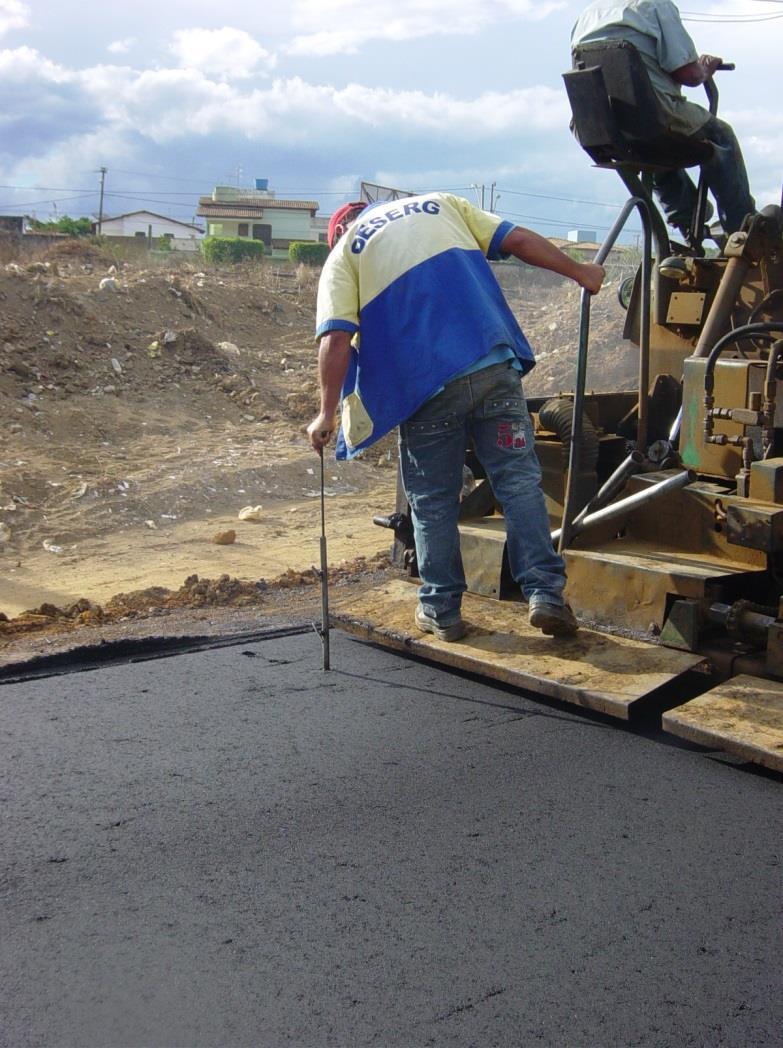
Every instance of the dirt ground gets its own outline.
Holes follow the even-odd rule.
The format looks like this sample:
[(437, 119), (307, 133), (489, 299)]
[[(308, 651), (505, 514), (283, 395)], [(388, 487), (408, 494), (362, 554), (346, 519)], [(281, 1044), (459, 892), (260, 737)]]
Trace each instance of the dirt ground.
[[(185, 608), (268, 606), (281, 614), (317, 590), (320, 520), (320, 461), (307, 444), (304, 427), (317, 409), (316, 350), (312, 339), (317, 272), (269, 262), (252, 268), (213, 268), (177, 255), (129, 261), (80, 241), (63, 241), (37, 257), (8, 261), (0, 273), (0, 646), (32, 632), (99, 628)], [(340, 585), (360, 584), (383, 569), (392, 534), (371, 524), (372, 516), (393, 511), (397, 456), (391, 436), (350, 464), (324, 458), (329, 556)], [(572, 389), (579, 310), (579, 289), (511, 264), (497, 271), (540, 361), (525, 385), (530, 396)], [(610, 284), (595, 301), (591, 326), (593, 359), (587, 384), (595, 390), (633, 387), (636, 353), (621, 339), (622, 315), (614, 291), (627, 269), (610, 274)]]

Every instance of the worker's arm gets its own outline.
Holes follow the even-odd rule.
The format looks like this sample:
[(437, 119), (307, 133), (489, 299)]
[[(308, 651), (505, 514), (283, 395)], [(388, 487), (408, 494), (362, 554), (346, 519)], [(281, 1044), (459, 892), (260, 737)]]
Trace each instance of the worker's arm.
[(505, 254), (510, 254), (531, 265), (552, 271), (573, 280), (592, 294), (598, 293), (605, 277), (605, 271), (602, 265), (575, 261), (545, 238), (523, 227), (515, 227), (504, 239), (501, 245), (501, 251)]
[(676, 82), (685, 86), (694, 87), (701, 85), (711, 78), (722, 62), (722, 58), (704, 54), (700, 56), (698, 60), (687, 64), (673, 71), (669, 74)]
[(321, 394), (321, 410), (306, 429), (313, 449), (319, 452), (327, 445), (337, 426), (337, 413), (343, 384), (350, 360), (351, 350), (351, 333), (339, 330), (328, 332), (321, 340), (319, 348), (319, 378)]

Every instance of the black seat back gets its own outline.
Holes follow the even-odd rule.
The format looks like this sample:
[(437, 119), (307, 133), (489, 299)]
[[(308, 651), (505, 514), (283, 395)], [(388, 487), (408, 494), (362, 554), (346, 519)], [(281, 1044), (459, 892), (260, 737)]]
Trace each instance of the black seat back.
[(573, 115), (573, 129), (578, 141), (598, 166), (613, 167), (626, 164), (647, 170), (694, 166), (707, 160), (713, 152), (710, 144), (696, 138), (669, 132), (665, 115), (649, 77), (647, 69), (639, 52), (629, 42), (619, 40), (580, 44), (573, 51), (573, 69), (563, 76)]

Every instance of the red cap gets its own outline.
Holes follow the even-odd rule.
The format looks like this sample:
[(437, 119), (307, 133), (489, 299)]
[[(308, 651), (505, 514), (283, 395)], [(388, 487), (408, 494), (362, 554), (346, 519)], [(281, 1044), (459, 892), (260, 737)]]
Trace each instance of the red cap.
[(345, 228), (337, 228), (347, 226), (353, 219), (352, 211), (357, 214), (367, 206), (367, 202), (351, 202), (340, 207), (331, 217), (328, 226), (327, 239), (329, 247), (332, 248), (339, 239)]

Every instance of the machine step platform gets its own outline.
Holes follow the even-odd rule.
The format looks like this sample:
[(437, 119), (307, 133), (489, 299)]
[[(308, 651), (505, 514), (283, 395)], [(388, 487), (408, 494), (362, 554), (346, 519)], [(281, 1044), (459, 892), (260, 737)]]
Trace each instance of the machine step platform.
[(461, 641), (449, 643), (419, 631), (413, 623), (418, 591), (411, 582), (400, 579), (384, 583), (343, 604), (333, 602), (331, 621), (342, 629), (365, 640), (561, 700), (627, 720), (636, 706), (651, 699), (658, 690), (679, 676), (704, 665), (702, 656), (670, 649), (636, 639), (583, 628), (572, 638), (549, 638), (528, 625), (526, 605), (466, 594), (463, 599), (463, 616), (469, 631)]
[(700, 745), (715, 749), (719, 749), (778, 772), (783, 772), (783, 683), (748, 675), (740, 675), (722, 683), (681, 706), (664, 713), (661, 724), (666, 731)]

